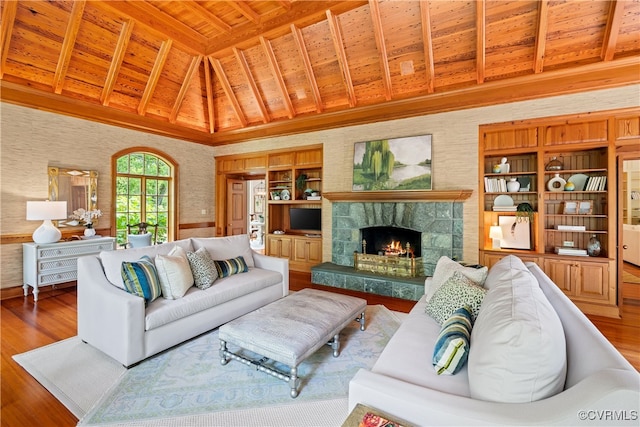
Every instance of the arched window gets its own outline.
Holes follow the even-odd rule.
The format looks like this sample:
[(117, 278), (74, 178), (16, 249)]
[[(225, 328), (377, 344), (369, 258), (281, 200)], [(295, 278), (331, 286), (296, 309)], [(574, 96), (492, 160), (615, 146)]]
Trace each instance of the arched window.
[(146, 148), (136, 148), (117, 153), (114, 157), (115, 180), (114, 189), (116, 235), (118, 244), (123, 244), (127, 242), (127, 224), (136, 224), (142, 222), (158, 225), (157, 242), (165, 242), (174, 240), (175, 232), (175, 204), (174, 178), (177, 167), (174, 161), (165, 155)]

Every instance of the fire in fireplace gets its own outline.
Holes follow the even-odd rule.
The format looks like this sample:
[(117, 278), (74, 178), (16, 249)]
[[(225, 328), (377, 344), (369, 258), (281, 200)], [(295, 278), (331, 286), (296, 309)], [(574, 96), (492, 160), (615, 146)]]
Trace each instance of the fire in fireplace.
[(415, 277), (423, 274), (423, 269), (421, 255), (421, 232), (405, 228), (385, 226), (367, 227), (361, 229), (362, 245), (362, 253), (354, 252), (354, 269), (366, 271), (384, 275), (407, 277)]

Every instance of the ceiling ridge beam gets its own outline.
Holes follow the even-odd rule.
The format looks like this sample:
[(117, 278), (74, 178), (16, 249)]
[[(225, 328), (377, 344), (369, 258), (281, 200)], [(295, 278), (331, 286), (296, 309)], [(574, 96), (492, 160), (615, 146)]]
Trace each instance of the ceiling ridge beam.
[(18, 4), (17, 0), (4, 1), (2, 12), (1, 24), (2, 30), (0, 34), (1, 39), (0, 42), (1, 49), (0, 64), (0, 79), (3, 77), (10, 45), (12, 33), (17, 11)]
[(313, 69), (311, 64), (302, 33), (301, 29), (300, 29), (293, 24), (291, 26), (291, 31), (300, 56), (303, 62), (304, 70), (311, 88), (312, 95), (314, 99), (317, 113), (321, 113), (324, 111), (323, 104)]
[(379, 55), (382, 74), (382, 78), (385, 91), (385, 99), (388, 100), (392, 99), (392, 85), (389, 66), (388, 56), (385, 41), (383, 27), (378, 2), (378, 0), (369, 0), (370, 15), (372, 20), (375, 40)]
[(207, 109), (209, 128), (209, 133), (212, 134), (215, 132), (215, 109), (214, 104), (213, 81), (209, 60), (206, 57), (203, 63), (205, 75), (206, 94), (207, 102)]
[(477, 83), (480, 84), (484, 82), (486, 63), (486, 5), (484, 0), (476, 0), (476, 77)]
[(327, 19), (332, 37), (339, 65), (342, 72), (343, 82), (345, 85), (349, 106), (353, 108), (356, 104), (356, 98), (345, 50), (337, 16), (327, 9), (326, 13)]
[(624, 3), (619, 0), (615, 0), (610, 3), (610, 9), (603, 42), (601, 57), (604, 61), (609, 61), (614, 58), (617, 41), (624, 12)]
[(425, 68), (427, 83), (427, 87), (428, 93), (433, 93), (435, 90), (435, 73), (433, 51), (433, 42), (431, 30), (431, 20), (429, 6), (429, 2), (425, 0), (421, 0), (419, 4), (420, 6), (421, 23), (422, 29), (423, 46), (425, 61)]
[(139, 115), (145, 115), (149, 103), (152, 97), (160, 77), (163, 68), (165, 64), (172, 45), (172, 39), (167, 39), (162, 42), (157, 56), (139, 105), (137, 110)]
[(249, 20), (255, 24), (259, 24), (260, 20), (260, 15), (252, 9), (248, 4), (241, 0), (236, 1), (231, 1), (227, 4), (247, 18)]
[(84, 11), (86, 0), (73, 1), (73, 4), (67, 25), (53, 80), (52, 87), (55, 93), (61, 94), (64, 82), (68, 69), (69, 64), (78, 33)]
[(110, 101), (110, 97), (114, 87), (122, 65), (128, 44), (130, 40), (135, 22), (131, 18), (123, 22), (119, 37), (118, 38), (112, 59), (105, 81), (103, 89), (100, 96), (101, 105), (108, 106)]
[(170, 122), (175, 123), (180, 109), (182, 105), (187, 92), (192, 80), (195, 73), (199, 68), (199, 66), (202, 61), (203, 55), (198, 55), (193, 57), (188, 70), (183, 81), (183, 83), (174, 103), (170, 117)]
[(296, 114), (293, 105), (289, 96), (285, 82), (270, 41), (261, 36), (260, 39), (261, 44), (264, 51), (270, 68), (275, 80), (276, 84), (281, 95), (284, 106), (287, 112), (288, 118), (293, 118)]
[(219, 60), (212, 57), (208, 57), (217, 76), (220, 81), (224, 91), (230, 102), (233, 110), (237, 118), (240, 122), (243, 128), (247, 126), (247, 120), (227, 78), (225, 73)]
[(190, 5), (200, 13), (205, 16), (209, 23), (225, 33), (229, 33), (232, 31), (232, 27), (225, 22), (196, 1), (194, 0), (189, 0)]
[(544, 61), (546, 46), (546, 40), (548, 29), (548, 0), (539, 0), (538, 7), (538, 24), (535, 48), (533, 70), (535, 74), (542, 73), (544, 66)]
[(253, 77), (251, 74), (249, 67), (243, 52), (238, 49), (234, 46), (233, 52), (238, 63), (241, 71), (245, 78), (249, 86), (249, 88), (260, 110), (262, 118), (263, 123), (267, 123), (270, 121), (270, 117), (269, 113), (264, 104), (264, 102), (260, 94)]

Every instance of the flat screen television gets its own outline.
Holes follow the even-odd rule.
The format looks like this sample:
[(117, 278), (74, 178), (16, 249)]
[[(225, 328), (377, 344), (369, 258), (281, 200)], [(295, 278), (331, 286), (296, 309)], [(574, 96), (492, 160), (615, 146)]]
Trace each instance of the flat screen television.
[(290, 230), (313, 231), (321, 231), (321, 208), (295, 208), (291, 207), (289, 211), (290, 217)]

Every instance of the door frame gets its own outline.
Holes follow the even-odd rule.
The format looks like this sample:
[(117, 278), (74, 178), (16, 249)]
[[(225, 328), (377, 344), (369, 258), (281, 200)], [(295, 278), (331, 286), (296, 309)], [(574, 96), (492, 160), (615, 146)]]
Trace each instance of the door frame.
[(617, 298), (619, 307), (623, 305), (623, 294), (622, 296), (624, 263), (623, 254), (623, 190), (622, 186), (623, 178), (623, 164), (625, 160), (633, 160), (640, 159), (640, 151), (634, 146), (619, 146), (616, 150), (616, 164), (617, 200), (616, 204), (617, 208), (617, 238), (616, 243), (617, 255), (617, 261), (616, 265), (617, 269)]

